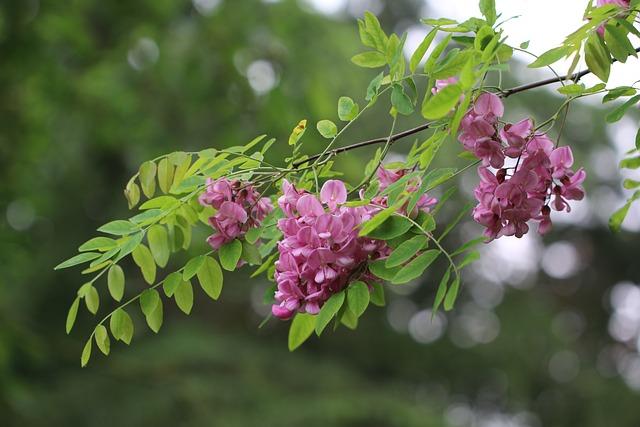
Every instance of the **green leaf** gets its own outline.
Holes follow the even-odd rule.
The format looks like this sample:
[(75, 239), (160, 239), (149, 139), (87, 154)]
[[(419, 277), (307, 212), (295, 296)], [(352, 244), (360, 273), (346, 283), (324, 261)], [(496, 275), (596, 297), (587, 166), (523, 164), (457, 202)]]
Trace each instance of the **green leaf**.
[(160, 296), (157, 290), (153, 289), (147, 289), (141, 293), (139, 298), (141, 310), (146, 317), (151, 316), (161, 302)]
[(345, 292), (341, 291), (333, 295), (325, 302), (317, 316), (315, 327), (315, 332), (319, 337), (323, 331), (330, 322), (338, 312), (342, 306), (344, 302), (345, 298)]
[(163, 306), (162, 301), (159, 299), (156, 307), (146, 318), (147, 323), (152, 331), (156, 333), (160, 330), (163, 322)]
[(633, 96), (638, 92), (633, 87), (627, 86), (621, 86), (609, 90), (607, 94), (603, 98), (603, 103), (609, 102), (618, 98), (622, 97)]
[(358, 323), (358, 317), (348, 308), (344, 310), (343, 310), (341, 315), (340, 322), (350, 329), (354, 331), (357, 327)]
[(379, 52), (375, 51), (368, 51), (356, 55), (351, 58), (351, 61), (358, 66), (366, 68), (377, 68), (385, 66), (387, 64), (387, 60), (385, 55)]
[(397, 247), (386, 260), (385, 266), (389, 268), (401, 265), (402, 264), (417, 254), (423, 247), (428, 240), (424, 235), (418, 235), (404, 242)]
[(438, 43), (429, 56), (425, 63), (424, 68), (424, 72), (427, 74), (431, 74), (435, 66), (438, 59), (442, 53), (446, 48), (450, 42), (452, 38), (451, 33)]
[(620, 163), (620, 168), (635, 169), (636, 169), (640, 168), (640, 156), (638, 157), (632, 157), (623, 159)]
[(530, 42), (531, 41), (526, 41), (520, 44), (520, 48), (524, 50), (528, 49)]
[(447, 312), (452, 309), (456, 301), (459, 289), (460, 281), (457, 276), (453, 281), (447, 292), (446, 296), (444, 300), (444, 308)]
[(120, 302), (124, 294), (125, 282), (125, 276), (122, 268), (118, 265), (112, 265), (108, 272), (107, 281), (109, 291), (111, 295), (114, 300)]
[(73, 327), (76, 319), (79, 306), (79, 299), (80, 298), (76, 297), (73, 302), (70, 308), (69, 309), (66, 320), (66, 333), (69, 334)]
[(355, 119), (359, 112), (359, 108), (358, 104), (353, 101), (350, 97), (343, 96), (338, 99), (338, 116), (340, 120), (345, 121), (350, 121)]
[(90, 284), (87, 288), (86, 294), (84, 296), (85, 304), (89, 312), (95, 315), (99, 308), (99, 295), (96, 288)]
[(245, 237), (245, 241), (251, 244), (253, 244), (257, 242), (261, 235), (262, 230), (263, 229), (259, 228), (251, 227), (247, 232), (244, 237)]
[(91, 349), (93, 340), (89, 339), (86, 343), (83, 349), (81, 357), (81, 367), (85, 367), (88, 363), (91, 355)]
[(140, 166), (139, 173), (139, 178), (140, 184), (142, 188), (143, 193), (149, 198), (153, 197), (156, 187), (155, 180), (157, 168), (155, 162), (151, 161), (147, 161)]
[(409, 115), (413, 113), (414, 108), (412, 103), (409, 97), (405, 94), (402, 86), (398, 84), (394, 84), (392, 91), (391, 98), (391, 102), (393, 106), (399, 113), (405, 115)]
[(347, 289), (347, 301), (349, 309), (358, 317), (362, 315), (368, 306), (370, 301), (370, 292), (368, 287), (365, 283), (361, 281), (357, 281), (349, 285)]
[(600, 78), (603, 82), (607, 82), (609, 77), (611, 62), (609, 54), (604, 47), (598, 34), (596, 33), (592, 33), (587, 40), (585, 47), (585, 60), (587, 65), (593, 74)]
[(194, 276), (195, 276), (198, 271), (204, 263), (206, 259), (206, 255), (199, 255), (189, 260), (185, 266), (183, 270), (183, 280), (190, 280)]
[(410, 66), (409, 66), (411, 73), (414, 73), (430, 46), (434, 39), (438, 31), (436, 27), (428, 33), (412, 55), (410, 61)]
[(225, 270), (230, 271), (234, 271), (240, 259), (242, 252), (242, 243), (238, 240), (234, 240), (220, 247), (218, 255), (222, 266)]
[(628, 100), (623, 104), (619, 106), (605, 116), (605, 120), (609, 123), (613, 123), (619, 121), (624, 115), (629, 108), (633, 106), (640, 101), (640, 95), (636, 95)]
[(394, 284), (401, 284), (406, 283), (421, 276), (426, 268), (430, 266), (440, 254), (439, 250), (434, 249), (426, 251), (408, 263), (395, 275), (391, 281)]
[(377, 260), (370, 262), (368, 266), (371, 273), (380, 278), (384, 280), (391, 281), (400, 270), (401, 268), (400, 266), (389, 268), (387, 268), (385, 264), (386, 260), (382, 259), (381, 260)]
[(199, 269), (197, 273), (198, 280), (202, 288), (208, 296), (215, 300), (219, 298), (223, 285), (223, 273), (217, 261), (211, 257), (205, 257), (205, 261)]
[(383, 285), (375, 282), (371, 285), (373, 289), (370, 296), (371, 303), (377, 306), (382, 307), (386, 305), (384, 289)]
[(178, 272), (173, 272), (166, 277), (163, 282), (163, 291), (167, 297), (172, 297), (176, 289), (180, 283), (184, 280), (182, 274)]
[(458, 266), (458, 270), (461, 270), (468, 265), (476, 261), (480, 258), (480, 254), (479, 252), (474, 250), (475, 251), (470, 252), (466, 255), (462, 261)]
[(557, 89), (559, 93), (566, 95), (573, 96), (580, 95), (584, 92), (585, 88), (584, 84), (579, 83), (581, 84), (570, 84), (563, 86), (562, 86)]
[(365, 235), (373, 239), (384, 240), (389, 240), (405, 234), (413, 225), (411, 221), (406, 218), (399, 216), (391, 216), (384, 221), (373, 230)]
[(110, 351), (110, 341), (107, 330), (101, 323), (95, 327), (94, 337), (97, 345), (100, 350), (103, 354), (108, 355)]
[(128, 221), (124, 220), (115, 220), (104, 225), (100, 227), (97, 231), (103, 232), (109, 234), (121, 236), (130, 234), (139, 230), (138, 226)]
[(449, 281), (451, 272), (451, 268), (448, 268), (441, 279), (436, 293), (432, 310), (433, 314), (435, 314), (442, 303), (443, 302), (447, 292), (447, 288)]
[(168, 234), (164, 226), (158, 225), (152, 225), (147, 232), (147, 238), (150, 250), (154, 259), (158, 266), (163, 267), (167, 265), (170, 255), (170, 246)]
[(361, 228), (359, 232), (359, 237), (365, 236), (372, 232), (388, 219), (397, 210), (395, 206), (391, 206), (379, 212), (369, 220), (363, 223)]
[(120, 308), (113, 313), (110, 319), (110, 329), (114, 339), (122, 341), (128, 345), (130, 343), (133, 336), (134, 328), (133, 323), (130, 317), (127, 312)]
[(382, 72), (372, 79), (368, 86), (366, 95), (365, 100), (370, 101), (374, 99), (377, 95), (381, 86), (384, 77), (384, 73)]
[(101, 236), (90, 239), (82, 245), (77, 249), (81, 252), (97, 250), (100, 251), (106, 251), (114, 248), (117, 246), (117, 242), (113, 239), (104, 236)]
[(447, 115), (455, 106), (459, 101), (462, 94), (462, 90), (459, 84), (453, 84), (445, 87), (432, 97), (429, 100), (423, 107), (422, 113), (425, 118), (432, 120), (441, 118)]
[(320, 134), (325, 138), (331, 139), (335, 137), (337, 133), (337, 129), (336, 124), (329, 120), (322, 120), (317, 123), (317, 129)]
[(624, 63), (629, 55), (638, 56), (633, 46), (629, 40), (626, 33), (621, 30), (620, 28), (610, 24), (606, 24), (605, 27), (605, 32), (604, 39), (607, 47), (614, 58), (618, 61)]
[(257, 246), (246, 241), (242, 241), (242, 253), (241, 258), (251, 265), (260, 265), (262, 261), (262, 258), (260, 254), (259, 250)]
[(530, 68), (538, 68), (550, 65), (571, 54), (573, 50), (571, 47), (563, 46), (554, 48), (546, 52), (541, 55), (532, 63), (527, 66)]
[(628, 213), (630, 207), (632, 203), (640, 198), (640, 191), (636, 191), (633, 195), (625, 204), (625, 205), (618, 210), (610, 217), (609, 224), (610, 229), (614, 232), (619, 232), (622, 224)]
[(102, 254), (93, 252), (86, 252), (77, 255), (57, 265), (53, 270), (58, 270), (70, 267), (90, 261), (98, 258), (102, 256)]
[(140, 190), (137, 184), (132, 181), (130, 181), (127, 185), (124, 191), (124, 194), (127, 201), (129, 209), (133, 209), (138, 203), (140, 199)]
[(160, 188), (163, 193), (168, 193), (170, 189), (173, 182), (174, 172), (174, 167), (167, 158), (165, 158), (159, 161), (157, 171), (158, 179), (158, 183)]
[(495, 0), (480, 0), (479, 7), (481, 12), (485, 17), (489, 25), (493, 25), (495, 22), (497, 17), (495, 4)]
[[(137, 233), (126, 237), (121, 244), (120, 250), (118, 256), (118, 260), (123, 258), (127, 255), (131, 253), (141, 242), (144, 236), (144, 231), (140, 231)], [(107, 252), (105, 255), (109, 254)]]
[(304, 313), (297, 313), (290, 325), (288, 340), (288, 347), (290, 351), (293, 351), (308, 339), (314, 331), (316, 320), (315, 316)]
[(190, 281), (181, 281), (181, 282), (176, 289), (174, 295), (175, 301), (178, 306), (185, 314), (189, 314), (193, 306), (193, 289)]
[(149, 249), (143, 244), (139, 244), (133, 251), (132, 254), (133, 259), (136, 264), (140, 269), (142, 273), (143, 277), (147, 283), (152, 284), (154, 283), (156, 276), (156, 265), (152, 255)]

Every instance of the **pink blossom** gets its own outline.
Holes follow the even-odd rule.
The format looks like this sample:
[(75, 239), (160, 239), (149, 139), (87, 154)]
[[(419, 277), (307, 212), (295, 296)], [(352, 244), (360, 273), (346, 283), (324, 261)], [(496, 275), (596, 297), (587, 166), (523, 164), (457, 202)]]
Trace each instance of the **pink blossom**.
[(452, 84), (456, 84), (458, 82), (458, 78), (455, 76), (446, 79), (436, 80), (436, 82), (434, 86), (431, 91), (434, 95), (441, 91), (444, 88)]
[[(367, 260), (387, 256), (390, 250), (384, 241), (378, 241), (358, 236), (359, 225), (368, 219), (377, 208), (372, 206), (350, 207), (343, 206), (346, 201), (347, 193), (344, 183), (338, 180), (326, 181), (321, 190), (320, 200), (308, 192), (296, 190), (289, 182), (283, 182), (283, 191), (286, 196), (280, 204), (286, 216), (278, 221), (278, 227), (284, 236), (278, 245), (279, 258), (276, 264), (275, 278), (277, 285), (275, 296), (276, 303), (272, 307), (273, 316), (286, 320), (298, 312), (317, 314), (326, 300), (344, 288), (350, 281), (358, 279), (369, 283), (377, 278), (366, 271)], [(386, 177), (390, 180), (396, 177), (390, 172)]]
[(214, 228), (214, 232), (206, 241), (215, 249), (237, 238), (242, 237), (251, 227), (259, 227), (262, 220), (274, 209), (269, 198), (261, 197), (252, 185), (238, 181), (232, 181), (222, 178), (217, 180), (208, 179), (206, 190), (199, 197), (200, 204), (204, 206), (210, 206), (217, 210), (214, 215), (209, 218), (209, 224)]
[(476, 114), (483, 117), (494, 120), (504, 115), (504, 107), (502, 102), (500, 98), (496, 95), (492, 93), (484, 92), (475, 101), (473, 109)]
[(524, 119), (519, 122), (514, 124), (508, 124), (503, 127), (500, 132), (500, 137), (502, 141), (508, 145), (508, 147), (505, 151), (505, 155), (512, 158), (516, 158), (521, 155), (527, 141), (527, 139), (531, 134), (533, 126), (533, 123), (531, 119)]

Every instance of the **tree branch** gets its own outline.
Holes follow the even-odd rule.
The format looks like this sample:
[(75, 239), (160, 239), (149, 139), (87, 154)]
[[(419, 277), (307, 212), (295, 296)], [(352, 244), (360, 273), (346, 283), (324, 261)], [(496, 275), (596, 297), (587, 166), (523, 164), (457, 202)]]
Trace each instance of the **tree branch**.
[[(382, 143), (386, 143), (388, 139), (392, 143), (406, 137), (420, 132), (429, 128), (432, 123), (426, 123), (417, 127), (392, 135), (390, 138), (384, 137), (372, 139), (333, 149), (323, 154), (317, 154), (300, 161), (293, 163), (292, 167), (297, 168), (308, 162), (313, 161), (325, 156), (331, 157), (337, 154), (359, 148)], [(558, 77), (554, 77), (500, 91), (499, 94), (501, 97), (506, 98), (512, 95), (532, 89), (568, 80), (577, 82), (586, 75), (593, 73), (589, 68), (575, 73)], [(634, 50), (640, 53), (640, 46)], [(618, 62), (614, 58), (613, 63)]]

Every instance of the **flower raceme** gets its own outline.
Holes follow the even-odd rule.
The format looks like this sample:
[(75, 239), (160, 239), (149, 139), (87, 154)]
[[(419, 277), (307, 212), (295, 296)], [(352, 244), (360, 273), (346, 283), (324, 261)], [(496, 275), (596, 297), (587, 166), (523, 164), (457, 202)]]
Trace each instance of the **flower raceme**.
[[(351, 282), (360, 280), (370, 285), (379, 279), (367, 270), (367, 261), (388, 257), (391, 251), (385, 241), (358, 236), (360, 226), (387, 205), (387, 196), (377, 196), (367, 205), (354, 207), (346, 206), (347, 192), (344, 182), (337, 180), (329, 180), (321, 187), (319, 199), (309, 192), (296, 189), (289, 181), (283, 180), (282, 193), (277, 203), (286, 216), (278, 221), (278, 228), (283, 232), (283, 240), (278, 244), (279, 258), (276, 264), (275, 278), (277, 285), (275, 296), (276, 303), (272, 307), (273, 316), (286, 320), (298, 312), (317, 314), (325, 302), (334, 294), (342, 290)], [(390, 171), (380, 167), (377, 172), (381, 191), (407, 174), (406, 170)], [(424, 193), (415, 208), (426, 212), (438, 201)], [(406, 192), (417, 191), (420, 182), (407, 184)], [(406, 209), (400, 210), (406, 214)]]
[(199, 201), (202, 206), (210, 206), (217, 210), (215, 214), (208, 219), (215, 232), (207, 240), (213, 249), (218, 249), (223, 245), (235, 239), (243, 236), (250, 228), (259, 227), (262, 221), (273, 209), (270, 199), (266, 197), (260, 197), (260, 193), (250, 184), (239, 181), (232, 181), (223, 178), (216, 180), (208, 180), (205, 192), (200, 195)]
[[(499, 97), (490, 93), (482, 93), (461, 121), (461, 131), (458, 138), (465, 148), (483, 161), (478, 170), (480, 181), (473, 192), (478, 203), (473, 212), (474, 220), (486, 227), (485, 236), (490, 240), (505, 236), (521, 237), (529, 231), (528, 221), (537, 221), (539, 234), (546, 234), (551, 228), (550, 209), (570, 212), (569, 200), (580, 200), (585, 196), (582, 184), (587, 175), (583, 169), (574, 172), (571, 168), (574, 160), (570, 147), (554, 148), (554, 143), (544, 134), (535, 132), (532, 119), (527, 118), (513, 124), (506, 124), (499, 129), (498, 119), (504, 115), (504, 107)], [(506, 158), (517, 159), (514, 167), (505, 167)]]

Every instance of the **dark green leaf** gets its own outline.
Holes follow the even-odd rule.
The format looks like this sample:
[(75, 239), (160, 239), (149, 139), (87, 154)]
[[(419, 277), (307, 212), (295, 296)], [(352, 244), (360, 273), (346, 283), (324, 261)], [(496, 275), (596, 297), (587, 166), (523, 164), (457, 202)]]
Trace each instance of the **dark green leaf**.
[(432, 312), (435, 314), (442, 303), (446, 295), (447, 291), (447, 287), (449, 282), (451, 270), (452, 269), (448, 268), (441, 279), (436, 294), (433, 305)]
[(394, 215), (388, 218), (373, 230), (366, 234), (367, 237), (380, 240), (389, 240), (404, 234), (413, 226), (412, 222), (406, 218)]
[(426, 237), (422, 235), (418, 235), (404, 242), (397, 247), (386, 260), (385, 264), (387, 268), (398, 266), (402, 264), (417, 254), (423, 247), (427, 241)]
[(425, 269), (431, 265), (439, 255), (441, 251), (434, 249), (424, 252), (400, 269), (390, 282), (394, 284), (401, 284), (406, 283), (422, 275)]

